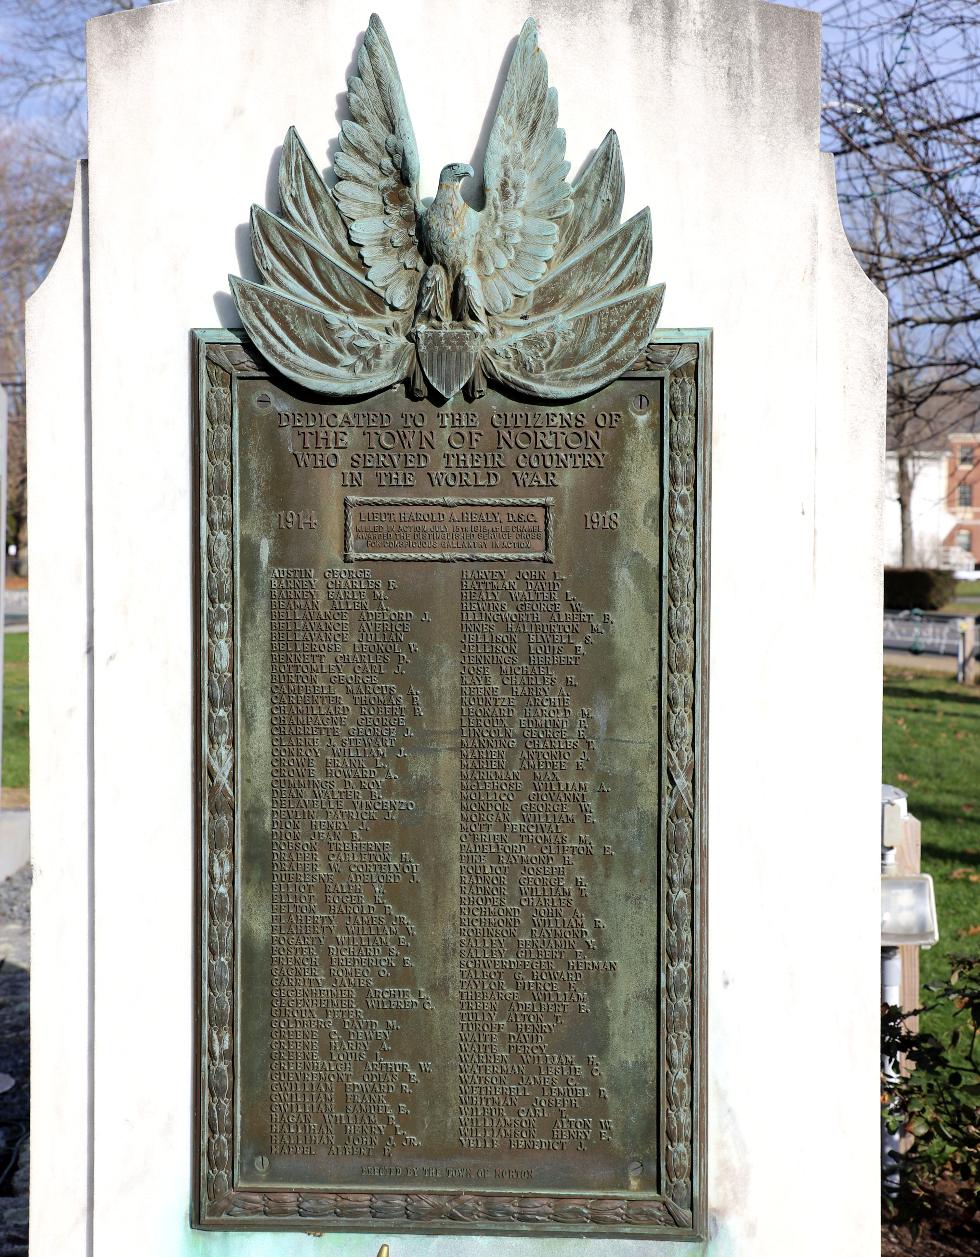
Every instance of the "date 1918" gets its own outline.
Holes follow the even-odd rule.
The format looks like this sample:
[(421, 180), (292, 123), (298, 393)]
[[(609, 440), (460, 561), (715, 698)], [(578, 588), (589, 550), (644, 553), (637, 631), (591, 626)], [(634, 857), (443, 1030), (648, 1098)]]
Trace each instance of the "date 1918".
[(616, 530), (619, 526), (619, 513), (616, 509), (606, 511), (594, 511), (584, 513), (584, 525), (587, 530), (598, 529)]

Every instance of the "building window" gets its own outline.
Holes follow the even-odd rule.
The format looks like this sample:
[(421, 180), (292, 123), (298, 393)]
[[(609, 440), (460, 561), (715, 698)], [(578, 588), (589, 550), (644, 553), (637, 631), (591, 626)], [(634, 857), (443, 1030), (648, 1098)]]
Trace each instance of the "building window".
[(959, 507), (969, 507), (973, 505), (972, 485), (968, 484), (960, 484), (957, 489), (957, 499)]
[(971, 534), (970, 530), (964, 529), (956, 531), (956, 547), (962, 550), (969, 552), (971, 548)]
[(964, 445), (959, 448), (959, 464), (962, 466), (973, 466), (973, 457), (974, 447), (971, 445)]

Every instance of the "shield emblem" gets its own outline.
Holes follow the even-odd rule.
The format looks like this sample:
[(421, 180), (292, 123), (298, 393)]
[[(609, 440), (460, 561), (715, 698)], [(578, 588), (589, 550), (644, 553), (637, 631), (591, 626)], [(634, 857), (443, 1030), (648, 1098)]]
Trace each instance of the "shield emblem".
[(473, 374), (484, 336), (476, 330), (453, 325), (442, 327), (417, 327), (415, 334), (419, 360), (426, 378), (438, 393), (448, 400), (454, 396)]

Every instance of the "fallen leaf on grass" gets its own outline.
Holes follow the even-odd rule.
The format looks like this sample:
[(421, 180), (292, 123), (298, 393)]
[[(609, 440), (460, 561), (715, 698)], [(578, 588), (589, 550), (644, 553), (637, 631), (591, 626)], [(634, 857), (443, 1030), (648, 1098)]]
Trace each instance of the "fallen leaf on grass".
[(974, 937), (980, 935), (980, 925), (975, 925), (962, 928), (957, 931), (957, 936), (963, 938)]

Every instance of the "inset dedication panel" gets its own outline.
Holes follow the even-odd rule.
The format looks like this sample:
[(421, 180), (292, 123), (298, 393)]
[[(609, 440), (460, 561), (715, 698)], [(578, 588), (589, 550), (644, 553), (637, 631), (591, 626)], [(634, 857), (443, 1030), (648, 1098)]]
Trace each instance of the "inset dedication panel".
[(705, 340), (656, 343), (635, 372), (576, 404), (532, 405), (491, 392), (476, 402), (442, 406), (408, 399), (401, 387), (356, 404), (310, 398), (271, 378), (228, 333), (200, 339), (203, 924), (200, 1219), (209, 1226), (690, 1233), (700, 1171), (701, 628)]
[(382, 504), (375, 498), (346, 497), (345, 502), (345, 560), (496, 561), (531, 560), (553, 561), (551, 542), (551, 501), (526, 498), (386, 498)]

